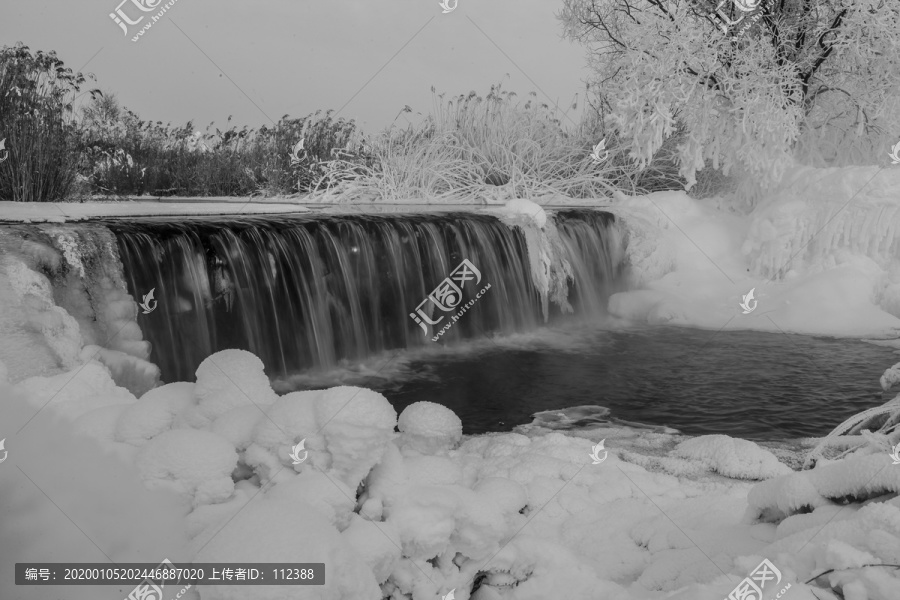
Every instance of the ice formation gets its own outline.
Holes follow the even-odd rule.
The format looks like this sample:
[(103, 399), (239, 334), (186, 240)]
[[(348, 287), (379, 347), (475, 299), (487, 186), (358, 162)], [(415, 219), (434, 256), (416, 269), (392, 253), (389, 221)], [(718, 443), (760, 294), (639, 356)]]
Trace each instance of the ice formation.
[[(16, 378), (55, 372), (94, 360), (100, 361), (110, 369), (116, 381), (139, 396), (159, 382), (159, 369), (148, 361), (150, 348), (136, 322), (137, 306), (126, 290), (114, 238), (104, 227), (85, 226), (77, 231), (49, 225), (31, 227), (11, 228), (0, 233), (0, 295), (7, 298), (3, 317), (8, 323), (0, 322), (0, 330), (10, 337), (22, 336), (31, 338), (25, 348), (44, 348), (48, 350), (36, 364), (17, 363)], [(34, 340), (33, 333), (38, 333), (42, 341)], [(0, 347), (0, 356), (6, 349)]]
[(533, 281), (541, 296), (544, 319), (548, 319), (549, 301), (553, 301), (562, 308), (564, 312), (571, 312), (572, 308), (567, 299), (568, 293), (568, 279), (572, 277), (572, 268), (567, 258), (565, 249), (553, 220), (549, 219), (543, 208), (536, 203), (523, 199), (515, 199), (507, 202), (503, 208), (497, 211), (502, 221), (508, 225), (519, 228), (525, 237)]

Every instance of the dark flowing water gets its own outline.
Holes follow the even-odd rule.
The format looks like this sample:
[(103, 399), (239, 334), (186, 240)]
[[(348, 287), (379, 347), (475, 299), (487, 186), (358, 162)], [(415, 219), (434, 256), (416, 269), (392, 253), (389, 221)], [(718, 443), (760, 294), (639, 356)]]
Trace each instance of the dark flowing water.
[[(233, 348), (247, 349), (261, 358), (270, 376), (283, 376), (313, 368), (328, 369), (346, 360), (358, 360), (388, 349), (423, 347), (436, 332), (420, 328), (425, 319), (439, 321), (434, 330), (444, 326), (487, 284), (491, 286), (473, 309), (455, 322), (440, 342), (476, 338), (490, 332), (509, 333), (532, 330), (545, 322), (540, 294), (533, 281), (525, 236), (521, 229), (508, 227), (493, 216), (468, 213), (437, 214), (251, 217), (174, 222), (170, 219), (145, 219), (134, 222), (111, 221), (106, 225), (115, 233), (129, 291), (138, 300), (152, 289), (158, 304), (153, 313), (139, 316), (139, 325), (153, 348), (150, 360), (160, 366), (164, 381), (192, 380), (199, 362), (218, 350)], [(588, 319), (600, 317), (621, 276), (622, 242), (611, 214), (582, 208), (554, 214), (562, 253), (571, 266), (568, 299), (575, 317)], [(469, 280), (458, 279), (459, 288), (438, 302), (425, 299), (458, 270), (464, 259), (476, 271)], [(558, 318), (562, 310), (552, 305), (549, 315)]]
[[(824, 435), (849, 416), (888, 400), (877, 382), (883, 371), (899, 360), (897, 351), (860, 341), (753, 332), (719, 332), (665, 327), (622, 331), (566, 332), (562, 343), (547, 345), (538, 342), (512, 345), (502, 342), (483, 344), (476, 350), (407, 364), (407, 370), (421, 376), (380, 385), (382, 391), (398, 410), (422, 399), (450, 406), (462, 420), (467, 434), (509, 430), (515, 426), (532, 422), (534, 413), (581, 406), (607, 407), (612, 418), (674, 428), (691, 435), (722, 433), (747, 439), (768, 440)], [(574, 428), (605, 420), (601, 418), (589, 415), (581, 422), (570, 423)]]

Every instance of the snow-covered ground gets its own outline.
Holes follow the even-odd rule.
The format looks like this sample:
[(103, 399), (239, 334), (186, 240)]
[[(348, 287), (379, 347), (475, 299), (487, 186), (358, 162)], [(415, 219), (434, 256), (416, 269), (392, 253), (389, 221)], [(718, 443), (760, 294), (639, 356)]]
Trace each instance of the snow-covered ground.
[[(325, 586), (197, 586), (182, 599), (259, 599), (436, 600), (453, 590), (455, 599), (723, 600), (766, 559), (779, 571), (777, 581), (765, 581), (763, 599), (900, 600), (900, 571), (887, 565), (900, 565), (900, 471), (879, 437), (839, 460), (820, 459), (812, 470), (795, 471), (803, 456), (776, 455), (752, 442), (718, 435), (685, 440), (660, 431), (601, 427), (568, 435), (543, 429), (463, 438), (459, 418), (446, 408), (423, 401), (398, 414), (378, 392), (350, 387), (276, 395), (255, 355), (234, 349), (216, 353), (199, 366), (195, 381), (174, 383), (135, 394), (120, 386), (88, 346), (61, 373), (15, 381), (0, 362), (0, 425), (9, 455), (1, 465), (0, 598), (45, 599), (56, 593), (68, 600), (124, 598), (130, 589), (111, 587), (32, 588), (12, 585), (12, 563), (75, 560), (101, 562), (325, 562)], [(894, 228), (900, 197), (900, 170), (798, 170), (791, 183), (746, 218), (674, 192), (624, 200), (615, 210), (626, 223), (636, 290), (612, 297), (611, 311), (625, 318), (713, 328), (747, 328), (856, 336), (892, 336), (900, 324), (900, 284)], [(506, 210), (540, 221), (541, 212), (520, 201)], [(552, 257), (531, 261), (552, 288)], [(737, 304), (754, 287), (758, 308), (744, 316)], [(308, 455), (296, 466), (289, 453), (301, 440)], [(768, 281), (783, 267), (786, 277)], [(852, 196), (874, 174), (865, 191)]]
[(47, 222), (60, 223), (107, 217), (170, 216), (189, 216), (251, 214), (279, 214), (308, 212), (308, 208), (298, 205), (295, 201), (267, 199), (193, 199), (189, 202), (157, 201), (144, 200), (113, 202), (53, 203), (26, 203), (7, 201), (0, 201), (0, 222)]
[[(436, 599), (455, 589), (455, 599), (668, 599), (721, 600), (766, 558), (781, 572), (778, 589), (769, 581), (764, 591), (773, 594), (790, 583), (790, 598), (815, 599), (805, 581), (834, 568), (823, 580), (842, 587), (846, 598), (896, 600), (900, 588), (895, 570), (861, 565), (897, 564), (900, 559), (900, 469), (883, 450), (867, 447), (837, 462), (822, 461), (815, 469), (796, 473), (756, 443), (714, 434), (673, 444), (671, 434), (600, 429), (569, 436), (557, 432), (509, 433), (462, 438), (459, 418), (440, 405), (420, 401), (398, 415), (382, 395), (362, 388), (343, 387), (277, 396), (270, 388), (260, 361), (250, 353), (232, 349), (210, 356), (198, 369), (196, 382), (168, 384), (135, 399), (97, 362), (51, 378), (33, 378), (14, 386), (0, 384), (5, 428), (14, 432), (39, 410), (38, 416), (6, 445), (10, 455), (0, 471), (0, 488), (6, 513), (0, 524), (6, 558), (0, 569), (0, 597), (46, 598), (46, 588), (13, 587), (12, 562), (75, 560), (237, 562), (325, 562), (326, 586), (257, 587), (199, 586), (189, 592), (207, 599)], [(116, 588), (66, 588), (66, 599), (124, 597)], [(308, 455), (296, 466), (289, 453), (302, 439)], [(599, 439), (631, 437), (627, 444), (614, 442), (597, 452)]]

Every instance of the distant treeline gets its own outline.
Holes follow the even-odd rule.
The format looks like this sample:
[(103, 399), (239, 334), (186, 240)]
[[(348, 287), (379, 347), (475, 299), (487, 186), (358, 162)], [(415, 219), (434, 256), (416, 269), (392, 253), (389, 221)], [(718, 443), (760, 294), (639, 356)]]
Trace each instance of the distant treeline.
[[(679, 136), (673, 136), (650, 165), (638, 169), (604, 126), (602, 113), (591, 109), (577, 123), (563, 124), (558, 110), (530, 99), (523, 106), (513, 93), (496, 86), (483, 98), (474, 92), (444, 100), (444, 95), (435, 95), (433, 110), (415, 125), (393, 126), (373, 136), (364, 135), (353, 120), (333, 117), (333, 111), (319, 111), (304, 118), (283, 117), (271, 127), (218, 129), (211, 124), (199, 132), (190, 121), (182, 127), (147, 121), (119, 104), (114, 94), (86, 88), (86, 77), (67, 68), (54, 52), (32, 51), (21, 44), (0, 50), (0, 200), (31, 201), (79, 200), (95, 196), (270, 196), (308, 193), (338, 201), (357, 200), (381, 201), (404, 198), (473, 202), (497, 188), (521, 198), (560, 193), (572, 197), (608, 197), (618, 189), (629, 193), (683, 188), (673, 156)], [(593, 147), (605, 138), (601, 162), (591, 157)], [(88, 93), (78, 110), (74, 103)], [(413, 112), (406, 106), (400, 114)]]

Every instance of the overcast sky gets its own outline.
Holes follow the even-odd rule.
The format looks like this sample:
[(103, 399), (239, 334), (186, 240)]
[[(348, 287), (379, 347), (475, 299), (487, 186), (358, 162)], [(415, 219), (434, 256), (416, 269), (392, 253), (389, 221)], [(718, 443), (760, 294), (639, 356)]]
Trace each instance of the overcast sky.
[[(120, 10), (133, 21), (146, 14), (140, 24), (128, 26), (128, 37), (110, 16), (122, 0), (3, 0), (0, 46), (22, 41), (33, 50), (55, 50), (69, 67), (97, 76), (92, 86), (115, 92), (121, 103), (145, 119), (182, 124), (192, 119), (199, 130), (212, 121), (222, 125), (230, 114), (238, 124), (256, 127), (285, 115), (304, 116), (318, 109), (342, 109), (340, 116), (356, 119), (370, 133), (391, 123), (405, 104), (425, 114), (431, 110), (431, 86), (452, 96), (474, 90), (483, 96), (498, 81), (521, 97), (534, 90), (542, 101), (558, 101), (565, 111), (587, 76), (582, 46), (561, 38), (561, 26), (555, 18), (561, 0), (459, 0), (455, 10), (444, 15), (438, 0), (177, 0), (136, 43), (130, 40), (169, 0), (126, 0)], [(158, 4), (153, 12), (141, 12), (133, 3)]]

